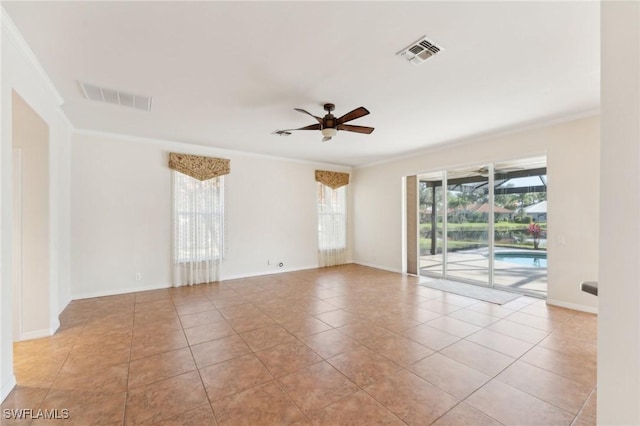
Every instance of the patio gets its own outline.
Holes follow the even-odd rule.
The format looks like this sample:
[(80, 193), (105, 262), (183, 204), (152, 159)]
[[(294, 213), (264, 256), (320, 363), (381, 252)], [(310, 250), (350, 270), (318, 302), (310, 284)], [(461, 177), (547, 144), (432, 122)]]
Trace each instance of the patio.
[[(531, 266), (512, 263), (500, 260), (494, 260), (494, 284), (496, 288), (525, 292), (530, 295), (545, 297), (547, 293), (547, 267)], [(487, 285), (489, 273), (489, 265), (488, 250), (485, 248), (447, 253), (448, 279), (467, 281)], [(420, 275), (441, 276), (442, 272), (442, 254), (420, 256)], [(524, 254), (536, 252), (529, 250), (516, 250)]]

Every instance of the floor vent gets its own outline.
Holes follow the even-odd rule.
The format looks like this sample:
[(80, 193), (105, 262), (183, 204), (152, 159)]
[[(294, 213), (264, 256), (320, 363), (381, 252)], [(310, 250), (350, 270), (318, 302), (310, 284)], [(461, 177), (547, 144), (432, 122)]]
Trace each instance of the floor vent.
[(436, 55), (442, 51), (442, 48), (426, 38), (425, 36), (418, 40), (396, 54), (414, 64), (419, 64)]
[(150, 111), (152, 102), (152, 97), (148, 96), (134, 94), (117, 90), (97, 86), (82, 82), (79, 82), (81, 90), (85, 98), (90, 100), (133, 108), (144, 111)]

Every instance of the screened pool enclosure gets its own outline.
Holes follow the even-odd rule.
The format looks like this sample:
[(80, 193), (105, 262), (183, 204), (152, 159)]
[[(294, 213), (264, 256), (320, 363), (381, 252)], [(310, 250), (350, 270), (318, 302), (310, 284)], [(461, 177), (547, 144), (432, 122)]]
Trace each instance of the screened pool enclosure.
[[(416, 233), (417, 255), (415, 259), (416, 274), (439, 277), (545, 297), (547, 290), (547, 183), (546, 158), (529, 159), (439, 171), (416, 176), (414, 182), (416, 201), (415, 230), (408, 224), (407, 231)], [(408, 181), (408, 200), (412, 195)]]

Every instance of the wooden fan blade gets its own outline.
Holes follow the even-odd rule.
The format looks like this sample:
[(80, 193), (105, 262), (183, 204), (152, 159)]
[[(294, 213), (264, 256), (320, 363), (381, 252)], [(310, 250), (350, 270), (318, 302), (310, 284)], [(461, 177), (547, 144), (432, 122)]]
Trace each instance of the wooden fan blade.
[(293, 109), (299, 112), (303, 113), (315, 118), (318, 122), (318, 123), (322, 123), (322, 119), (319, 117), (315, 116), (307, 111), (303, 109), (297, 108), (295, 108)]
[(283, 136), (287, 136), (291, 135), (290, 130), (293, 130), (291, 129), (287, 129), (283, 130), (277, 130), (272, 133), (278, 135)]
[(374, 128), (365, 126), (349, 125), (341, 124), (337, 126), (337, 130), (341, 130), (354, 132), (367, 134), (371, 134), (374, 130)]
[(321, 130), (321, 124), (313, 124), (305, 127), (294, 129), (291, 130)]
[(337, 120), (338, 124), (342, 124), (369, 114), (370, 113), (367, 109), (363, 107), (359, 107), (349, 112), (341, 117)]

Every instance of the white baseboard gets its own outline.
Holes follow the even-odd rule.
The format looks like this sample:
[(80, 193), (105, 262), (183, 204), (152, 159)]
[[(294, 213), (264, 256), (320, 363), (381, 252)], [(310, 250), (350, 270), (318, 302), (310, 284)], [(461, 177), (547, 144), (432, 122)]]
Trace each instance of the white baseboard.
[[(165, 289), (173, 286), (170, 284), (158, 284), (160, 285), (143, 286), (139, 287), (108, 290), (87, 293), (73, 294), (70, 300), (76, 300), (93, 298), (117, 295), (150, 290)], [(319, 268), (318, 264), (284, 268), (273, 267), (275, 268), (257, 272), (227, 275), (222, 274), (220, 281), (239, 279), (278, 274)], [(364, 263), (355, 261), (350, 261), (346, 263), (352, 263), (397, 273), (402, 273), (401, 270), (388, 268), (384, 266)]]
[(223, 275), (220, 280), (222, 281), (238, 279), (269, 275), (305, 270), (312, 269), (316, 269), (319, 267), (316, 263), (315, 265), (295, 267), (289, 268), (279, 268), (271, 269), (264, 271), (257, 272), (245, 274)]
[[(86, 299), (124, 294), (136, 292), (153, 290), (164, 289), (172, 287), (172, 284), (158, 284), (160, 285), (144, 286), (131, 288), (127, 288), (86, 293), (75, 294), (71, 296), (72, 300)], [(297, 267), (283, 268), (274, 267), (273, 269), (250, 273), (229, 275), (222, 274), (220, 281), (230, 280), (277, 274), (318, 268), (317, 264), (309, 265)]]
[(136, 292), (153, 290), (170, 288), (173, 285), (169, 284), (157, 284), (155, 285), (144, 286), (129, 288), (125, 288), (99, 291), (95, 292), (75, 294), (70, 297), (74, 300), (111, 296)]
[(37, 339), (52, 336), (56, 331), (51, 328), (47, 329), (44, 329), (26, 332), (21, 333), (20, 338), (16, 341), (23, 341)]
[(392, 272), (398, 273), (402, 274), (404, 272), (400, 269), (391, 268), (381, 265), (373, 264), (364, 262), (356, 261), (352, 262), (359, 265), (360, 265)]
[(3, 384), (0, 388), (0, 403), (2, 403), (17, 384), (15, 376), (12, 373), (9, 383)]
[(52, 326), (50, 330), (51, 334), (52, 335), (56, 333), (60, 326), (60, 322), (58, 316), (56, 316), (53, 322)]
[(596, 307), (585, 305), (571, 303), (552, 299), (547, 299), (546, 304), (570, 309), (589, 313), (598, 314), (598, 307)]

